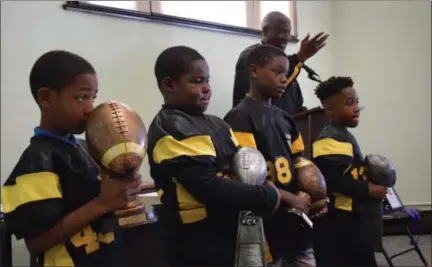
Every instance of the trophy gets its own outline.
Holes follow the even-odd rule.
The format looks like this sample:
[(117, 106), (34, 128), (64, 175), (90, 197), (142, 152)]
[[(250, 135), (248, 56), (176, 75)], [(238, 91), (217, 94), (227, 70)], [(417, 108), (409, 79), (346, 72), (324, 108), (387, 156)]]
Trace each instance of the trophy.
[[(327, 188), (324, 176), (316, 166), (309, 160), (300, 156), (293, 159), (297, 180), (297, 187), (298, 191), (297, 195), (301, 197), (305, 198), (311, 201), (311, 209), (316, 209), (318, 210), (324, 206), (329, 200), (327, 196)], [(291, 207), (286, 210), (302, 218), (305, 223), (311, 228), (313, 228), (313, 223), (307, 214), (300, 210)]]
[[(238, 267), (266, 266), (265, 247), (265, 239), (262, 218), (249, 211), (241, 211), (239, 214), (236, 249), (235, 266)], [(232, 170), (237, 179), (247, 184), (254, 185), (262, 185), (265, 181), (267, 174), (267, 169), (266, 162), (262, 154), (256, 149), (248, 147), (243, 147), (234, 155), (232, 163)]]
[(387, 187), (393, 187), (396, 182), (396, 173), (394, 165), (385, 157), (377, 154), (370, 154), (365, 157), (365, 162), (364, 166), (366, 175), (371, 182), (375, 184), (380, 185)]
[[(124, 104), (119, 102), (110, 101), (99, 105), (91, 113), (88, 120), (85, 133), (87, 146), (89, 151), (99, 164), (110, 174), (115, 178), (116, 176), (123, 177), (131, 174), (137, 171), (141, 165), (146, 153), (147, 143), (147, 134), (145, 126), (138, 114)], [(118, 220), (119, 227), (129, 227), (147, 223), (145, 205), (138, 202), (129, 202), (126, 206), (114, 212)]]
[[(364, 168), (367, 179), (372, 183), (390, 188), (394, 186), (396, 182), (396, 172), (393, 164), (388, 159), (381, 155), (375, 154), (370, 154), (365, 157)], [(375, 251), (382, 251), (383, 247), (382, 241), (383, 231), (382, 219), (383, 217), (383, 199), (372, 199), (365, 203), (366, 208), (365, 209), (368, 215), (369, 231), (368, 230), (369, 239)]]

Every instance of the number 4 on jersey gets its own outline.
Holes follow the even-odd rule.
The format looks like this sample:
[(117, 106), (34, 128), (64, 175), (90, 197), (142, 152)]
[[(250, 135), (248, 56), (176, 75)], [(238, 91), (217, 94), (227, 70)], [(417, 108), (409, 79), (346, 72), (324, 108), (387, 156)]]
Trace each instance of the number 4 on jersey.
[(71, 241), (74, 246), (77, 247), (85, 246), (86, 255), (87, 254), (89, 254), (99, 250), (100, 246), (100, 242), (107, 244), (111, 243), (114, 239), (114, 234), (115, 233), (111, 232), (105, 234), (101, 234), (101, 233), (98, 234), (92, 230), (91, 226), (88, 226), (85, 228), (80, 232), (71, 237)]

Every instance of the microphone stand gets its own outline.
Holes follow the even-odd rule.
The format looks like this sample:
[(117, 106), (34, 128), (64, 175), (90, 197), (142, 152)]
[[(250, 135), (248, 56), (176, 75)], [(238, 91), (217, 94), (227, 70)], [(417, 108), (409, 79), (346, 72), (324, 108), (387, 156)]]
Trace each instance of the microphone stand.
[(314, 70), (307, 66), (308, 65), (303, 64), (302, 67), (308, 74), (308, 78), (319, 83), (322, 83), (322, 81), (320, 77)]

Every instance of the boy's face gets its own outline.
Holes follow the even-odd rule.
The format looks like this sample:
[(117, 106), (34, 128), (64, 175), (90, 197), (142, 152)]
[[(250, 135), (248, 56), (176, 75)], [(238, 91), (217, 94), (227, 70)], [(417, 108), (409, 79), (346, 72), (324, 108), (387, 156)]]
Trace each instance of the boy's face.
[(38, 89), (38, 97), (40, 105), (55, 129), (66, 133), (79, 134), (84, 132), (89, 115), (93, 109), (93, 103), (98, 91), (98, 82), (96, 74), (84, 74), (76, 76), (74, 82), (66, 86), (59, 92), (45, 88)]
[(283, 94), (285, 92), (287, 79), (286, 74), (289, 68), (289, 62), (286, 56), (277, 56), (270, 60), (265, 67), (260, 67), (255, 65), (251, 65), (250, 67), (252, 79), (256, 86), (259, 90), (262, 95), (266, 98), (280, 98)]
[(359, 122), (360, 109), (358, 104), (359, 100), (356, 92), (354, 88), (350, 87), (343, 89), (340, 93), (334, 96), (330, 99), (329, 103), (326, 108), (332, 120), (340, 125), (353, 128), (357, 126)]
[(168, 77), (163, 80), (163, 90), (169, 94), (170, 103), (193, 111), (202, 112), (206, 111), (207, 107), (208, 107), (212, 92), (209, 83), (209, 68), (207, 62), (204, 60), (197, 60), (192, 63), (191, 71), (174, 80)]

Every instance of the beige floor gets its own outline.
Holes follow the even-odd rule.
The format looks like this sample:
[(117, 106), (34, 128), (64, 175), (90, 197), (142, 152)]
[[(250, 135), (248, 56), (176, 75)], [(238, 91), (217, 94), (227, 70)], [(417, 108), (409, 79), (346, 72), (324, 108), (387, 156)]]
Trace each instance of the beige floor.
[[(388, 236), (384, 238), (384, 245), (387, 252), (390, 256), (402, 251), (411, 247), (409, 244), (409, 240), (407, 236)], [(423, 264), (419, 258), (416, 252), (413, 251), (398, 257), (392, 260), (394, 266), (423, 266)], [(431, 235), (422, 235), (419, 240), (419, 246), (422, 252), (428, 263), (428, 266), (432, 266), (431, 253), (432, 248), (431, 243)], [(389, 266), (383, 255), (377, 252), (376, 257), (379, 266)]]

